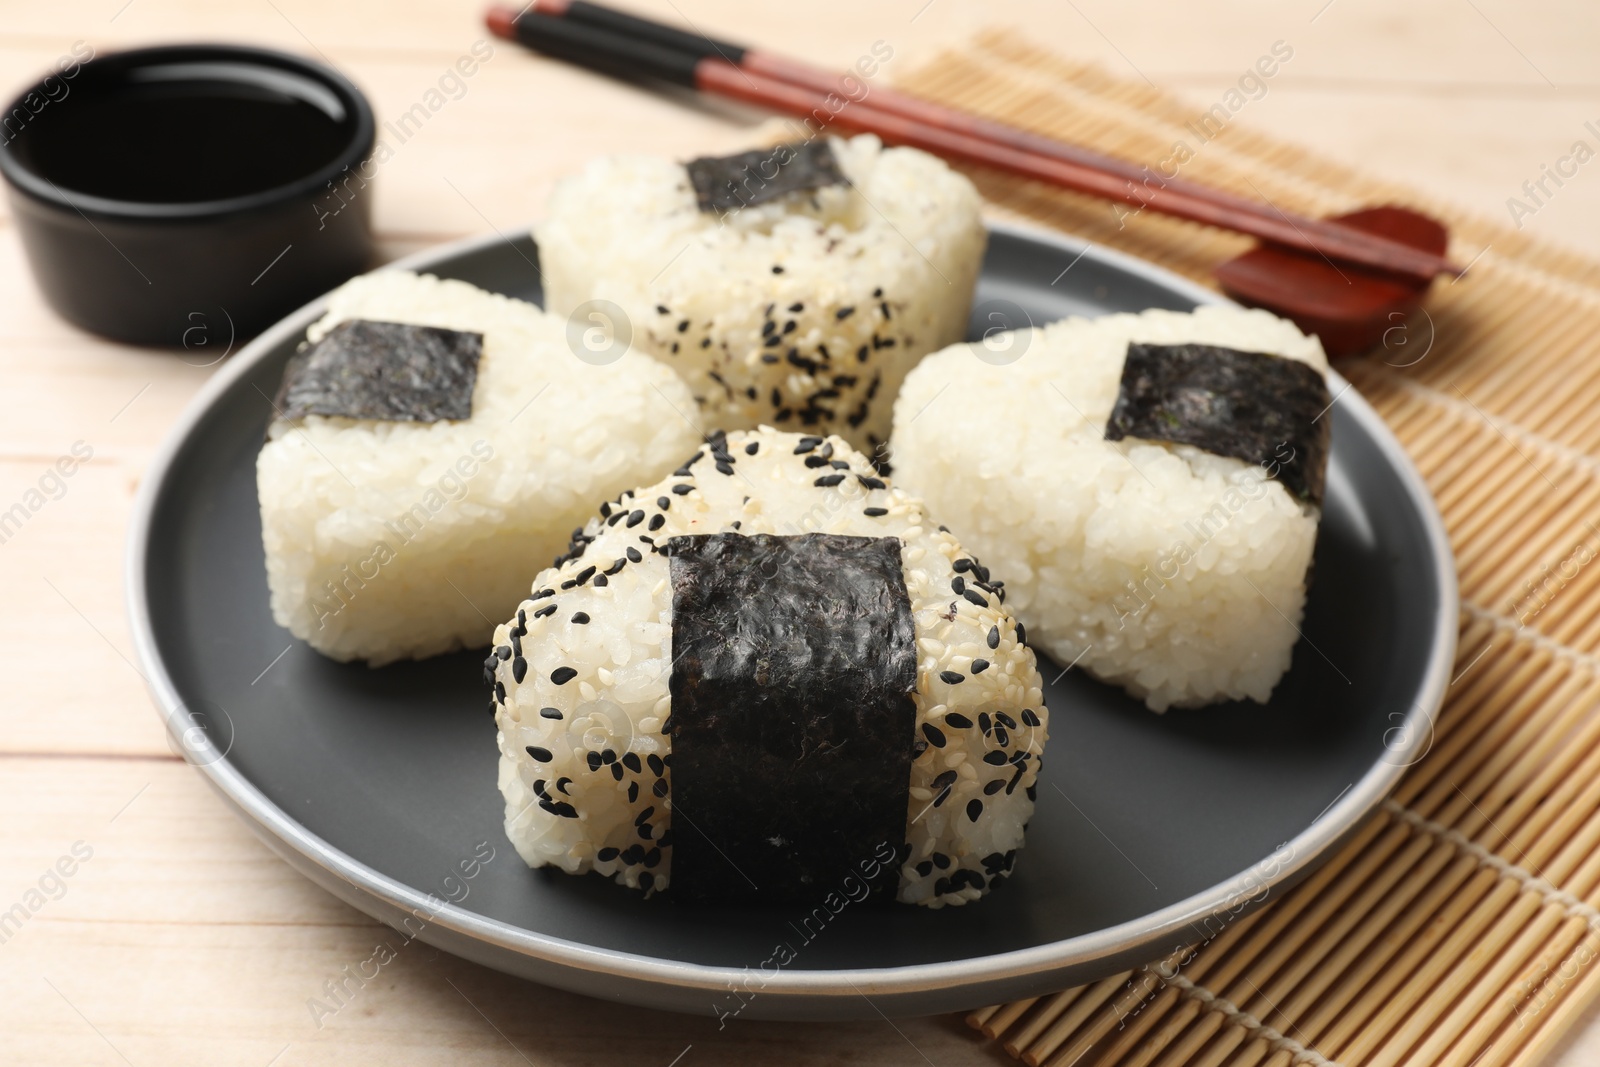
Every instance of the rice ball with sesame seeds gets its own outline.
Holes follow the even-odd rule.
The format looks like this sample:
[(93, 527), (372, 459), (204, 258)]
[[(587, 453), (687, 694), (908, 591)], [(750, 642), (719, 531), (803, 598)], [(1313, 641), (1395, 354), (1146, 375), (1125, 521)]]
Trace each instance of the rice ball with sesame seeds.
[(1030, 817), (1048, 723), (1038, 669), (1004, 601), (1004, 587), (907, 493), (892, 486), (838, 436), (803, 436), (766, 428), (715, 436), (668, 478), (610, 501), (578, 532), (566, 556), (536, 578), (532, 594), (498, 630), (484, 673), (493, 691), (508, 836), (529, 866), (602, 874), (623, 884), (702, 904), (819, 900), (830, 891), (938, 907), (975, 901), (1010, 872)]
[(893, 400), (907, 371), (924, 355), (961, 339), (986, 242), (977, 193), (969, 180), (932, 155), (910, 148), (885, 148), (871, 135), (846, 140), (825, 138), (685, 164), (657, 157), (621, 156), (598, 159), (556, 187), (545, 222), (536, 227), (548, 309), (608, 330), (618, 326), (591, 302), (606, 301), (622, 310), (634, 347), (669, 364), (684, 377), (704, 412), (707, 428), (748, 429), (760, 424), (839, 436), (871, 455), (888, 441)]

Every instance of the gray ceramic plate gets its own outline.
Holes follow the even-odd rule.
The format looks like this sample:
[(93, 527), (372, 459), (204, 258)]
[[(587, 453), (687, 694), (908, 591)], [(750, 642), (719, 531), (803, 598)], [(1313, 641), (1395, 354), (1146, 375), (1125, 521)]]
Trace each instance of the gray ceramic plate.
[[(156, 704), (201, 772), (254, 830), (296, 870), (363, 911), (453, 953), (523, 977), (606, 998), (696, 1013), (739, 1011), (745, 1017), (832, 1018), (945, 1011), (1039, 993), (1102, 977), (1205, 937), (1306, 874), (1361, 822), (1426, 746), (1452, 661), (1458, 613), (1453, 566), (1441, 523), (1420, 479), (1376, 414), (1337, 378), (1327, 502), (1302, 642), (1270, 705), (1232, 705), (1158, 716), (1074, 670), (1048, 688), (1053, 733), (1036, 813), (1015, 876), (978, 904), (946, 910), (852, 906), (816, 917), (794, 909), (703, 912), (635, 894), (603, 880), (526, 869), (502, 836), (494, 731), (480, 677), (481, 651), (376, 669), (327, 661), (274, 625), (268, 609), (253, 470), (284, 361), (323, 305), (304, 307), (233, 356), (200, 395), (149, 468), (133, 519), (127, 575), (133, 630)], [(995, 230), (974, 309), (974, 328), (1152, 307), (1185, 308), (1218, 298), (1150, 265), (1043, 233)], [(404, 264), (532, 300), (540, 297), (532, 242), (491, 237), (432, 250)]]

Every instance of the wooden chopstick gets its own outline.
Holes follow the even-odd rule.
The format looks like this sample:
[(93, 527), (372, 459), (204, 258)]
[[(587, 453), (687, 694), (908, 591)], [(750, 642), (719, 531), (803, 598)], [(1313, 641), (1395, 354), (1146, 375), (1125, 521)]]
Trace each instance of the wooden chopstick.
[[(1441, 256), (1331, 221), (1287, 214), (1272, 206), (1189, 181), (1159, 175), (1145, 167), (882, 87), (836, 111), (826, 107), (826, 99), (844, 100), (837, 77), (802, 61), (685, 31), (584, 0), (538, 0), (518, 28), (509, 9), (490, 17), (490, 26), (545, 53), (577, 58), (562, 51), (581, 41), (603, 51), (603, 41), (628, 42), (692, 58), (694, 78), (668, 77), (682, 84), (800, 116), (827, 115), (830, 123), (976, 164), (994, 167), (1129, 205), (1232, 230), (1334, 259), (1425, 278), (1460, 271)], [(611, 73), (640, 74), (637, 65)]]

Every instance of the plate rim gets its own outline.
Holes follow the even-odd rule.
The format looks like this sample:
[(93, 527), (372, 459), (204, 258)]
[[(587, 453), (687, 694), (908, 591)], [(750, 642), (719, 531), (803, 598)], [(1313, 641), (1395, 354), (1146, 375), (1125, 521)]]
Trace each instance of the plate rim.
[[(1357, 828), (1388, 797), (1412, 761), (1378, 759), (1347, 791), (1287, 843), (1291, 857), (1268, 874), (1256, 873), (1277, 851), (1203, 891), (1120, 924), (1027, 948), (958, 960), (873, 968), (762, 971), (761, 999), (770, 1003), (858, 998), (864, 993), (897, 997), (1026, 980), (1191, 940), (1176, 935), (1197, 922), (1258, 905), (1280, 886), (1293, 884)], [(529, 930), (453, 905), (370, 867), (314, 834), (265, 796), (202, 732), (203, 744), (182, 746), (185, 755), (234, 811), (292, 867), (352, 905), (385, 922), (374, 909), (429, 916), (421, 941), (436, 929), (448, 934), (435, 942), (458, 955), (464, 947), (516, 956), (592, 976), (622, 980), (615, 993), (624, 1000), (646, 1002), (621, 991), (638, 983), (720, 994), (748, 975), (750, 968), (691, 963), (587, 944)], [(185, 704), (159, 653), (145, 575), (156, 504), (185, 445), (217, 400), (282, 342), (302, 332), (326, 309), (326, 293), (285, 317), (246, 344), (192, 399), (149, 459), (132, 506), (124, 558), (124, 589), (132, 640), (155, 709), (175, 736), (188, 725), (177, 716)], [(1449, 681), (1458, 636), (1459, 594), (1454, 557), (1437, 504), (1411, 459), (1378, 413), (1337, 371), (1329, 370), (1336, 403), (1343, 402), (1385, 457), (1415, 507), (1428, 543), (1440, 596), (1424, 677), (1406, 720), (1394, 728), (1407, 738), (1429, 738)], [(985, 219), (989, 232), (1043, 244), (1159, 284), (1201, 304), (1228, 305), (1233, 302), (1181, 275), (1135, 256), (1039, 226)], [(426, 248), (377, 268), (425, 271), (439, 263), (511, 240), (498, 230)], [(307, 862), (349, 890), (342, 893), (312, 874)]]

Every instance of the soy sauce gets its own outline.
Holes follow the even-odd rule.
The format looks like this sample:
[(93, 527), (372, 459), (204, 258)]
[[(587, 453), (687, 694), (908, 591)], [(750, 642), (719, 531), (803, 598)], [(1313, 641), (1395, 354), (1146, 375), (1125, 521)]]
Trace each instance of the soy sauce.
[(284, 186), (314, 173), (331, 162), (350, 141), (353, 116), (326, 87), (291, 73), (223, 61), (142, 67), (99, 78), (87, 77), (61, 99), (51, 101), (19, 132), (14, 146), (35, 170), (68, 193), (145, 203), (178, 203), (226, 200)]

